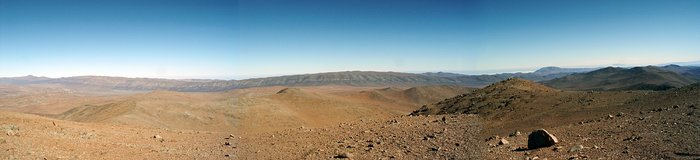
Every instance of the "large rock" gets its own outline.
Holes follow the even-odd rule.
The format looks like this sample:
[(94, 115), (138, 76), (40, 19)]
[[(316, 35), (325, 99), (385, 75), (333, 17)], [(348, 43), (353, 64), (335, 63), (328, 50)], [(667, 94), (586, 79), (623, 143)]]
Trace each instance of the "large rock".
[(536, 130), (529, 134), (528, 139), (528, 149), (533, 149), (551, 146), (559, 142), (557, 138), (553, 135), (549, 133), (546, 130), (542, 129), (538, 129), (540, 130)]

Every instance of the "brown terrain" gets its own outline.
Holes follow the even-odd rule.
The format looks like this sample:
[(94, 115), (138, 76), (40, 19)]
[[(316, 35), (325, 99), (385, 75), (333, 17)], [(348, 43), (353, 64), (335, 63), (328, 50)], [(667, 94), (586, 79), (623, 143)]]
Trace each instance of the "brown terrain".
[[(674, 85), (672, 89), (658, 91), (646, 90), (581, 91), (556, 89), (527, 80), (512, 78), (477, 89), (450, 85), (408, 86), (401, 85), (386, 87), (333, 84), (313, 86), (275, 86), (253, 87), (213, 92), (195, 92), (123, 90), (101, 87), (83, 88), (54, 84), (0, 85), (0, 159), (331, 159), (335, 158), (368, 159), (700, 159), (700, 118), (700, 84)], [(536, 129), (545, 129), (559, 140), (557, 144), (540, 148), (528, 148), (529, 134)]]

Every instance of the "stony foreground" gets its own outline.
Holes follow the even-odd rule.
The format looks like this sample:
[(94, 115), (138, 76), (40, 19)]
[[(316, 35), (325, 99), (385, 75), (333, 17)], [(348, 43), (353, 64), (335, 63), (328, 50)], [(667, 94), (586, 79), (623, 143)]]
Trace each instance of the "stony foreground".
[(242, 139), (235, 154), (242, 159), (318, 159), (343, 158), (364, 159), (478, 159), (485, 148), (483, 142), (477, 138), (481, 128), (479, 118), (473, 115), (451, 115), (449, 116), (405, 116), (381, 120), (352, 122), (326, 128), (301, 128), (269, 133)]
[(81, 123), (51, 119), (39, 116), (9, 112), (1, 112), (0, 119), (3, 134), (0, 137), (0, 158), (5, 159), (221, 159), (327, 159), (340, 158), (363, 159), (696, 159), (700, 158), (700, 136), (700, 124), (697, 104), (665, 106), (650, 110), (638, 112), (622, 112), (599, 116), (577, 123), (548, 128), (548, 132), (556, 136), (560, 142), (552, 146), (535, 149), (528, 149), (528, 135), (530, 131), (514, 131), (507, 135), (485, 135), (483, 130), (489, 129), (478, 115), (401, 116), (393, 118), (357, 121), (319, 128), (309, 128), (303, 127), (259, 134), (184, 131), (99, 124)]

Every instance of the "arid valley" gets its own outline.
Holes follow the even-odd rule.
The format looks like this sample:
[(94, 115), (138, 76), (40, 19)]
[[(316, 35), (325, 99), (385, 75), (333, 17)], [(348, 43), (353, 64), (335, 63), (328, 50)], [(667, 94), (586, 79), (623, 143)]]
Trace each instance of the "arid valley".
[[(561, 72), (568, 75), (537, 82), (521, 78), (528, 76), (516, 75), (505, 77), (486, 86), (461, 79), (485, 79), (467, 76), (446, 78), (430, 74), (417, 74), (382, 72), (343, 72), (275, 77), (237, 81), (203, 81), (193, 82), (159, 79), (131, 79), (112, 77), (86, 77), (55, 79), (35, 77), (2, 78), (0, 103), (2, 132), (0, 150), (3, 159), (262, 159), (324, 159), (341, 158), (364, 159), (667, 159), (700, 159), (699, 143), (700, 121), (698, 114), (700, 87), (693, 75), (698, 73), (698, 67), (664, 66), (631, 68), (604, 68), (588, 72), (575, 73)], [(544, 85), (591, 86), (593, 80), (577, 81), (601, 76), (626, 77), (613, 88), (599, 89), (559, 89)], [(557, 138), (559, 142), (548, 147), (530, 148), (528, 135), (536, 129), (544, 129)], [(231, 87), (234, 89), (205, 91), (209, 88), (254, 83), (260, 86)], [(686, 68), (682, 72), (669, 70), (675, 67)], [(612, 86), (617, 82), (609, 81), (605, 86)], [(632, 82), (628, 79), (635, 79), (646, 82)], [(187, 90), (198, 88), (196, 92)]]

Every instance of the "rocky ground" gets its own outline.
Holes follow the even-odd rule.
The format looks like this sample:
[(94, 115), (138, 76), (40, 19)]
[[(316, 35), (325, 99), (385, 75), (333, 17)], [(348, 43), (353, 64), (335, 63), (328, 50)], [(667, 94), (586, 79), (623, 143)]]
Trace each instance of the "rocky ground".
[(490, 128), (483, 123), (483, 119), (476, 115), (405, 116), (384, 120), (347, 123), (327, 128), (301, 128), (243, 137), (234, 152), (239, 158), (248, 159), (252, 157), (266, 159), (324, 159), (349, 157), (356, 159), (700, 159), (700, 136), (700, 120), (697, 103), (679, 106), (668, 106), (648, 111), (631, 113), (619, 112), (588, 119), (577, 123), (567, 124), (546, 129), (560, 141), (552, 146), (535, 149), (528, 149), (528, 134), (532, 131), (523, 131), (513, 130), (511, 134), (501, 135), (486, 135), (482, 130)]
[(100, 124), (82, 123), (52, 119), (33, 115), (0, 111), (0, 129), (2, 133), (0, 137), (0, 159), (222, 159), (234, 149), (224, 143), (229, 134), (228, 133), (185, 130), (172, 130), (153, 128), (140, 128), (129, 126)]
[(448, 116), (407, 116), (378, 120), (361, 121), (339, 124), (338, 126), (323, 128), (298, 128), (268, 133), (242, 138), (234, 153), (240, 158), (245, 159), (324, 159), (341, 158), (364, 159), (478, 159), (485, 148), (483, 142), (477, 138), (481, 128), (479, 118), (473, 115), (450, 115)]
[[(492, 140), (485, 140), (489, 145), (487, 152), (488, 157), (508, 157), (514, 159), (532, 158), (565, 159), (700, 159), (700, 137), (700, 118), (697, 114), (698, 110), (696, 103), (692, 105), (666, 106), (651, 110), (632, 113), (620, 112), (616, 114), (604, 115), (574, 124), (569, 124), (547, 129), (559, 139), (560, 143), (550, 147), (531, 150), (527, 150), (527, 135), (514, 136), (506, 135), (500, 135)], [(505, 139), (510, 144), (498, 145), (499, 139)]]

